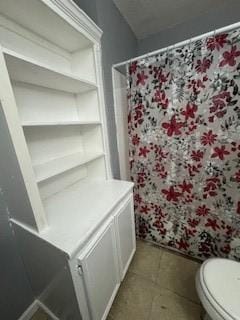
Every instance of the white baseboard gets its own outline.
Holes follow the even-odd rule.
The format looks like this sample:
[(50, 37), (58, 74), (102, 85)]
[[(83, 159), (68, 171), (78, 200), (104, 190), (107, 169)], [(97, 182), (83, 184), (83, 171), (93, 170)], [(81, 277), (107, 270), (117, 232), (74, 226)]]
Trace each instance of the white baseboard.
[(44, 305), (43, 303), (36, 299), (24, 312), (20, 317), (18, 320), (31, 320), (31, 319), (34, 314), (38, 309), (39, 307), (43, 309), (52, 319), (53, 320), (61, 320), (53, 314), (49, 309), (49, 308)]
[(42, 308), (52, 319), (53, 320), (60, 320), (57, 316), (53, 314), (51, 310), (42, 303), (41, 301), (37, 300), (36, 300), (38, 304), (38, 306)]
[(24, 312), (20, 317), (18, 320), (30, 320), (34, 314), (37, 310), (39, 306), (38, 302), (35, 300)]

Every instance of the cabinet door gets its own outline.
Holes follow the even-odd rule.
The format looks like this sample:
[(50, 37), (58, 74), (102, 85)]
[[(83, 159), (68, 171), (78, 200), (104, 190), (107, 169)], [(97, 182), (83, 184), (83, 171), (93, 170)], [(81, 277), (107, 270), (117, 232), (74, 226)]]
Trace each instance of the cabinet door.
[(118, 262), (116, 242), (113, 220), (100, 232), (100, 236), (95, 237), (95, 241), (91, 242), (89, 248), (80, 261), (82, 268), (87, 298), (91, 315), (91, 319), (96, 320), (104, 320), (107, 315), (117, 291), (120, 283), (118, 266)]
[(132, 196), (126, 203), (118, 212), (115, 217), (116, 230), (117, 234), (117, 241), (119, 257), (120, 273), (121, 280), (123, 279), (130, 263), (136, 249), (135, 227), (134, 218), (133, 201)]

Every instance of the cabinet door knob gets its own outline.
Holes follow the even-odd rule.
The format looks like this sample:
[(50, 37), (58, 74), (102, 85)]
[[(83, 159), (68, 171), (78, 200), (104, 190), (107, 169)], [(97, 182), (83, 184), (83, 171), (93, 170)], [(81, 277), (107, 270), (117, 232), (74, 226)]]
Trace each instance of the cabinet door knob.
[(81, 275), (83, 274), (83, 269), (82, 265), (78, 265), (77, 268), (77, 270), (80, 276)]

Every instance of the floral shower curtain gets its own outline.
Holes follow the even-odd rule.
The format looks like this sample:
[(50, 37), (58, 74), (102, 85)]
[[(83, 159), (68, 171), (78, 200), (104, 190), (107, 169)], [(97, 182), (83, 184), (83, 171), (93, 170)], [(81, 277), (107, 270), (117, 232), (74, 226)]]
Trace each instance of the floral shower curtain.
[(168, 247), (199, 259), (204, 259), (214, 255), (240, 260), (240, 86), (240, 29), (231, 32), (212, 36), (160, 54), (133, 62), (128, 67), (128, 76), (129, 134), (131, 178), (135, 184), (134, 197), (137, 231), (139, 237)]

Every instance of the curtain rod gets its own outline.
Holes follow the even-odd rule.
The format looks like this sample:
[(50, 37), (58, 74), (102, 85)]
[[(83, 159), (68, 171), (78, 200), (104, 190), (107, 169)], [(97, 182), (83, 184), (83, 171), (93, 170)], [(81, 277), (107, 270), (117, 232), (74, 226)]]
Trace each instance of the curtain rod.
[(156, 50), (140, 56), (135, 57), (131, 59), (118, 63), (113, 65), (113, 69), (114, 68), (120, 67), (137, 60), (146, 58), (174, 48), (180, 47), (186, 44), (189, 44), (189, 42), (193, 42), (201, 39), (207, 37), (220, 33), (234, 29), (239, 28), (240, 26), (240, 22), (238, 22), (233, 24), (232, 24), (225, 27), (214, 30), (198, 36), (179, 42), (173, 45), (168, 46), (161, 49)]

